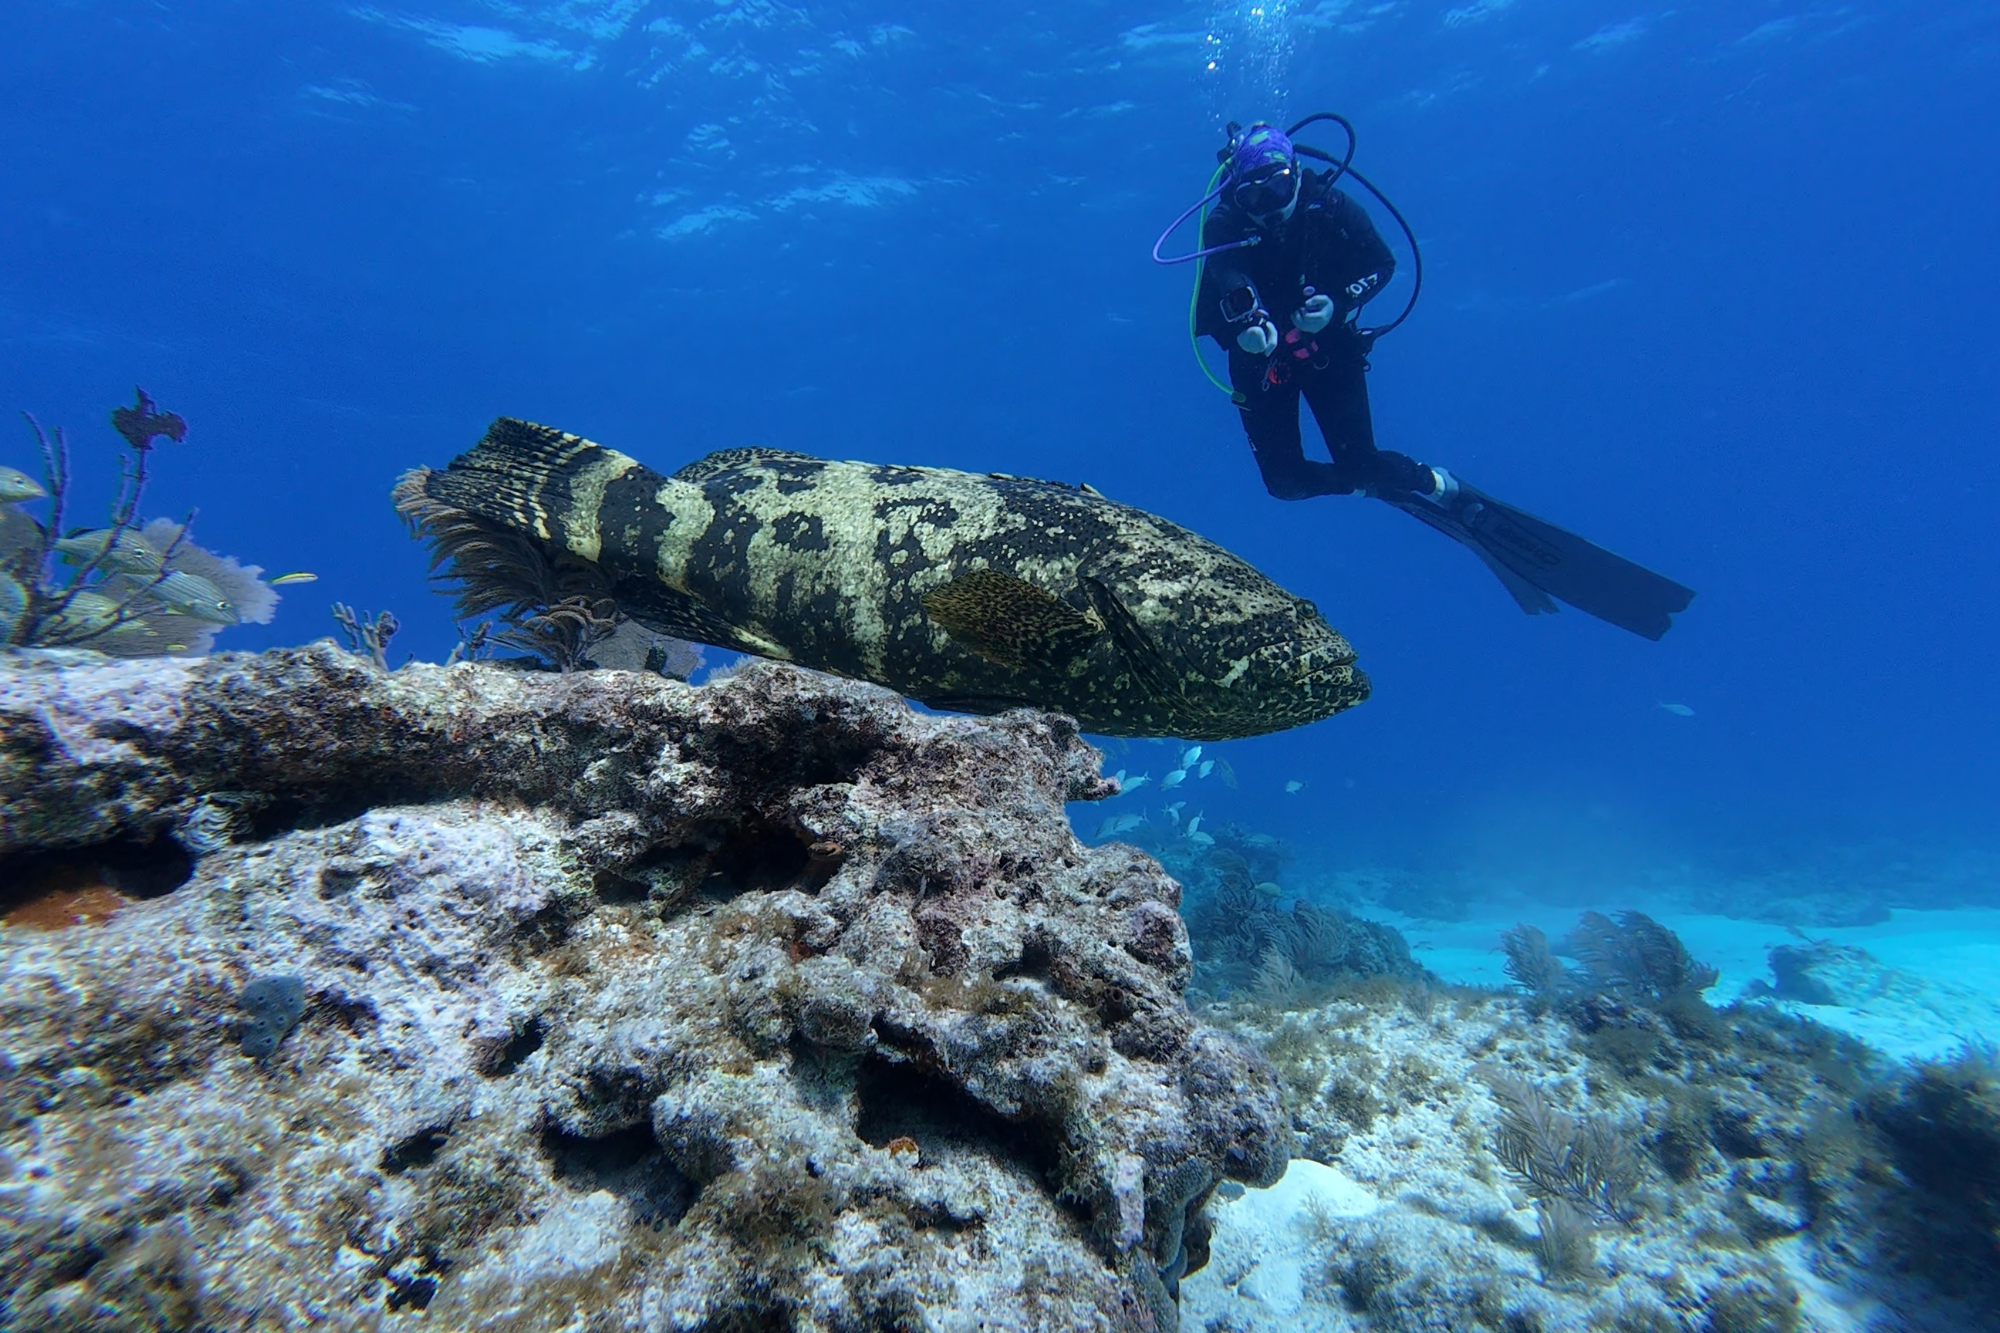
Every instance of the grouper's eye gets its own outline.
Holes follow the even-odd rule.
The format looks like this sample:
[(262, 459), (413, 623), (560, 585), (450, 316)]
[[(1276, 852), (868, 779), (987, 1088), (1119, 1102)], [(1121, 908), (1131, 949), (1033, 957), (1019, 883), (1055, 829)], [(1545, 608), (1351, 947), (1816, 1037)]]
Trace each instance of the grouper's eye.
[(1303, 621), (1311, 621), (1320, 617), (1315, 603), (1307, 599), (1298, 599), (1295, 606), (1295, 610), (1299, 619)]

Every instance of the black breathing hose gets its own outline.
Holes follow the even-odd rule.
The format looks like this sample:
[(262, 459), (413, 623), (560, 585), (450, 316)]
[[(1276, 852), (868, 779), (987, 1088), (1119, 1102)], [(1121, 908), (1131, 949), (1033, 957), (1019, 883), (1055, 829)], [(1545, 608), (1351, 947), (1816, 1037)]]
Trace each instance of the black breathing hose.
[(1344, 116), (1330, 112), (1320, 112), (1309, 116), (1290, 127), (1287, 133), (1288, 139), (1315, 122), (1329, 121), (1339, 125), (1346, 133), (1349, 141), (1345, 155), (1339, 159), (1321, 150), (1294, 142), (1294, 148), (1298, 153), (1332, 165), (1335, 169), (1327, 183), (1332, 184), (1344, 176), (1350, 176), (1372, 194), (1397, 222), (1411, 247), (1413, 287), (1404, 307), (1395, 318), (1384, 324), (1361, 331), (1370, 337), (1379, 337), (1401, 325), (1413, 311), (1421, 291), (1423, 270), (1421, 251), (1412, 228), (1396, 206), (1371, 181), (1350, 166), (1358, 143), (1353, 125)]
[(1331, 112), (1319, 112), (1309, 116), (1293, 125), (1286, 132), (1287, 138), (1291, 138), (1308, 125), (1321, 121), (1328, 121), (1338, 124), (1347, 135), (1348, 145), (1345, 156), (1337, 161), (1330, 156), (1318, 150), (1307, 150), (1312, 156), (1335, 165), (1337, 169), (1329, 180), (1330, 184), (1337, 181), (1341, 175), (1346, 174), (1357, 149), (1357, 136), (1353, 125), (1344, 116)]

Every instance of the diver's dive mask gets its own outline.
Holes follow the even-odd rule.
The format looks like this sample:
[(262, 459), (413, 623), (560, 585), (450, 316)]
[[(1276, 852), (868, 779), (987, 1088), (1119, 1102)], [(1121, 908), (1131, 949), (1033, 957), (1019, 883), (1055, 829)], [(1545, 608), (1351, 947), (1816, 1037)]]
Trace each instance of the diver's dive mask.
[(1262, 229), (1287, 219), (1296, 204), (1300, 183), (1299, 157), (1287, 133), (1261, 121), (1245, 131), (1233, 134), (1224, 159), (1228, 174), (1227, 189), (1230, 201)]
[(1231, 201), (1260, 227), (1268, 227), (1288, 218), (1296, 204), (1300, 181), (1295, 158), (1262, 164), (1232, 181), (1230, 188)]

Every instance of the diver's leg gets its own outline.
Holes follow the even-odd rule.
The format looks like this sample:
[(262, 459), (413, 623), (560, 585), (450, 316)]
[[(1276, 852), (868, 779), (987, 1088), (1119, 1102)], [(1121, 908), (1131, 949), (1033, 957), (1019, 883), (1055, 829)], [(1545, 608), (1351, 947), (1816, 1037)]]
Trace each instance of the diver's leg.
[(1242, 400), (1238, 405), (1245, 430), (1268, 492), (1277, 499), (1293, 500), (1351, 492), (1355, 487), (1331, 464), (1306, 460), (1303, 453), (1299, 416), (1300, 391), (1296, 381), (1272, 386), (1265, 381), (1266, 359), (1233, 352), (1229, 359), (1231, 380)]
[(1405, 493), (1428, 496), (1437, 491), (1438, 479), (1431, 469), (1400, 452), (1379, 449), (1375, 443), (1366, 377), (1368, 367), (1365, 344), (1354, 333), (1329, 330), (1320, 341), (1326, 355), (1300, 374), (1301, 388), (1321, 431), (1344, 490)]

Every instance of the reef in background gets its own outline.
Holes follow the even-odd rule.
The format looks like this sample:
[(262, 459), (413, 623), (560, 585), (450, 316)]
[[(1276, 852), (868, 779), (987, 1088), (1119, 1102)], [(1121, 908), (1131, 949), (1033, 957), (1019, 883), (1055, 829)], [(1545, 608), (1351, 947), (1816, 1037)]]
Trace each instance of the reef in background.
[(1302, 1154), (1278, 1189), (1232, 1197), (1218, 1206), (1213, 1261), (1186, 1289), (1186, 1315), (1221, 1333), (1811, 1333), (1967, 1333), (1999, 1327), (2000, 1062), (1990, 1047), (1970, 1044), (1956, 1058), (1902, 1067), (1841, 1034), (1755, 1001), (1714, 1009), (1700, 995), (1716, 977), (1671, 932), (1641, 913), (1584, 914), (1561, 962), (1538, 931), (1519, 926), (1500, 941), (1523, 995), (1408, 982), (1285, 1007), (1247, 999), (1198, 1009), (1200, 1016), (1258, 1039), (1279, 1072)]
[(1192, 966), (1174, 881), (1131, 847), (1085, 848), (1063, 821), (1063, 803), (1112, 791), (1067, 719), (1022, 713), (986, 720), (917, 716), (890, 692), (764, 663), (702, 688), (640, 673), (527, 674), (474, 663), (387, 671), (324, 644), (258, 655), (134, 662), (69, 651), (0, 655), (0, 881), (15, 887), (0, 934), (0, 1326), (105, 1330), (304, 1324), (381, 1328), (419, 1308), (426, 1329), (746, 1329), (763, 1327), (1172, 1330), (1177, 1282), (1207, 1256), (1206, 1202), (1223, 1178), (1264, 1185), (1283, 1171), (1291, 1144), (1271, 1069), (1253, 1050), (1191, 1018), (1180, 996)]
[(1254, 997), (1266, 1004), (1296, 1008), (1372, 983), (1434, 980), (1413, 958), (1406, 938), (1394, 928), (1292, 891), (1281, 883), (1291, 859), (1288, 847), (1278, 839), (1231, 822), (1193, 838), (1135, 821), (1117, 832), (1157, 859), (1184, 888), (1186, 918), (1195, 954), (1190, 999)]

